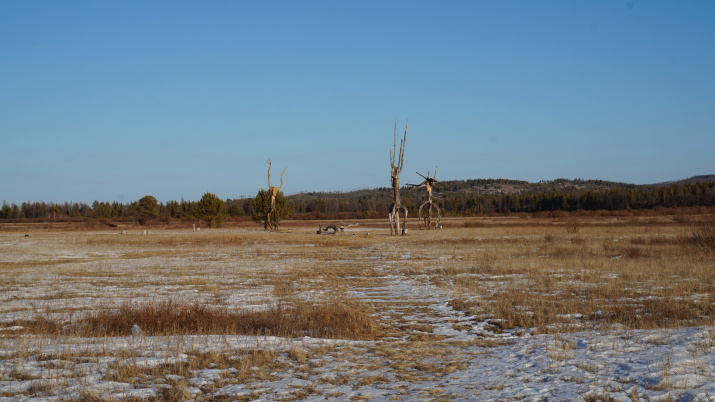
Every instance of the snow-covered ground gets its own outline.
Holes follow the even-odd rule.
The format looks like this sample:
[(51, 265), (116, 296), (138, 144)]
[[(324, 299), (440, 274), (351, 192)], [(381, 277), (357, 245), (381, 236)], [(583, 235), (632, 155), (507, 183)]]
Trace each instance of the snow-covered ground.
[[(613, 329), (559, 334), (533, 334), (527, 328), (494, 334), (489, 325), (450, 307), (448, 290), (431, 283), (428, 274), (402, 275), (390, 269), (395, 260), (410, 260), (409, 250), (390, 251), (377, 247), (349, 257), (374, 266), (377, 274), (368, 285), (349, 288), (351, 297), (379, 306), (380, 321), (396, 327), (412, 328), (410, 335), (392, 336), (376, 341), (205, 335), (163, 337), (137, 336), (96, 338), (18, 335), (16, 325), (0, 327), (0, 401), (96, 399), (295, 400), (612, 400), (715, 401), (715, 326), (646, 330)], [(264, 255), (252, 246), (244, 246), (218, 258), (214, 249), (151, 258), (126, 258), (99, 250), (90, 256), (82, 246), (63, 245), (54, 251), (41, 242), (34, 245), (2, 239), (3, 260), (53, 258), (59, 255), (83, 261), (60, 264), (56, 270), (27, 269), (9, 276), (3, 272), (0, 323), (50, 309), (53, 304), (80, 309), (95, 307), (100, 296), (105, 304), (127, 297), (140, 298), (155, 294), (190, 293), (192, 298), (222, 303), (259, 306), (272, 298), (270, 290), (256, 285), (243, 275), (253, 269), (281, 271), (299, 263), (299, 256), (283, 256), (269, 264), (245, 254)], [(234, 291), (206, 288), (199, 277), (195, 289), (178, 282), (177, 271), (189, 275), (194, 265), (201, 265), (205, 276), (236, 285)], [(271, 352), (268, 361), (255, 360), (254, 366), (242, 364), (242, 359), (258, 351)], [(138, 278), (136, 287), (127, 286), (124, 277), (113, 279), (117, 271)], [(84, 272), (80, 277), (68, 273), (75, 269)], [(239, 266), (241, 274), (225, 274)], [(23, 254), (22, 247), (34, 250)], [(42, 299), (39, 294), (55, 296)]]
[[(46, 340), (29, 338), (2, 341), (0, 372), (3, 376), (0, 387), (1, 400), (51, 400), (74, 399), (84, 395), (99, 395), (106, 398), (147, 397), (158, 396), (175, 382), (183, 381), (187, 394), (198, 399), (239, 398), (277, 400), (301, 394), (307, 400), (366, 398), (373, 400), (417, 399), (498, 400), (512, 399), (545, 400), (652, 400), (707, 401), (715, 397), (715, 335), (713, 328), (686, 328), (677, 330), (587, 332), (564, 335), (545, 335), (503, 338), (496, 344), (483, 344), (482, 338), (467, 331), (427, 345), (411, 345), (393, 341), (383, 343), (325, 340), (302, 338), (297, 339), (257, 338), (234, 336), (143, 337), (113, 338), (99, 340), (67, 339)], [(156, 378), (136, 378), (122, 382), (110, 380), (118, 365), (135, 365), (141, 368), (169, 364), (187, 360), (189, 355), (214, 352), (231, 355), (256, 348), (277, 350), (287, 369), (243, 383), (232, 382), (237, 369), (208, 367), (183, 374), (169, 374)], [(387, 354), (383, 348), (399, 350), (410, 346), (424, 349), (418, 357)], [(289, 351), (296, 346), (305, 350), (309, 357), (303, 363), (291, 358)], [(38, 397), (33, 391), (50, 390), (49, 395)]]

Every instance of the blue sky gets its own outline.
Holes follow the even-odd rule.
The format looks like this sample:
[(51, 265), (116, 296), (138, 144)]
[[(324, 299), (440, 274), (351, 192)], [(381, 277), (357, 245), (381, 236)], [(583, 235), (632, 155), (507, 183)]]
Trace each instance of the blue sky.
[(252, 196), (266, 186), (267, 160), (273, 160), (272, 184), (278, 184), (281, 170), (286, 167), (283, 190), (287, 195), (305, 191), (341, 191), (390, 186), (389, 159), (396, 119), (400, 136), (409, 117), (402, 183), (420, 182), (416, 170), (424, 174), (439, 165), (438, 179), (506, 178), (534, 181), (561, 178), (599, 179), (644, 184), (715, 173), (715, 1), (462, 1), (436, 2), (404, 1), (206, 2), (0, 1), (0, 200), (62, 202), (133, 201), (150, 194), (161, 200), (197, 200), (207, 191), (225, 199)]

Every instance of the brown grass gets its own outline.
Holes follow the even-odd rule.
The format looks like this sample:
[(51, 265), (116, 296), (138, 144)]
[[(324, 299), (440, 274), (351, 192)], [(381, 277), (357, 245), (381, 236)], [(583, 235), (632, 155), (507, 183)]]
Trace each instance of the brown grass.
[[(571, 229), (565, 236), (556, 229), (543, 228), (540, 235), (535, 235), (527, 228), (509, 230), (509, 237), (491, 235), (483, 239), (468, 237), (455, 238), (443, 243), (443, 253), (452, 255), (461, 262), (461, 269), (450, 268), (439, 271), (433, 282), (453, 286), (451, 306), (477, 316), (477, 320), (494, 320), (494, 332), (517, 328), (537, 328), (543, 332), (567, 332), (587, 329), (599, 325), (609, 326), (617, 324), (630, 328), (660, 328), (712, 324), (715, 313), (715, 275), (712, 257), (695, 253), (685, 223), (682, 227), (664, 226), (644, 226), (645, 230), (634, 227), (598, 227), (581, 226), (575, 236)], [(471, 252), (461, 245), (472, 244)]]
[(370, 314), (368, 308), (354, 301), (332, 300), (326, 302), (312, 303), (305, 301), (295, 301), (291, 303), (279, 303), (265, 310), (250, 310), (234, 311), (222, 306), (210, 306), (196, 302), (192, 303), (171, 299), (144, 303), (124, 303), (118, 309), (104, 308), (89, 313), (70, 323), (60, 323), (44, 317), (13, 323), (27, 327), (31, 333), (59, 333), (68, 330), (79, 336), (122, 336), (131, 335), (132, 325), (137, 324), (145, 335), (186, 335), (190, 334), (251, 335), (270, 335), (296, 337), (308, 335), (314, 337), (365, 340), (380, 337), (381, 327)]

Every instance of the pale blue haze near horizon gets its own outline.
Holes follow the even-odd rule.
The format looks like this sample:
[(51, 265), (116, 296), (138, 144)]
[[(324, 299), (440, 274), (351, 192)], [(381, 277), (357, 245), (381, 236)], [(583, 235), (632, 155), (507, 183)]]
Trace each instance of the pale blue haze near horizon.
[(392, 148), (395, 119), (400, 137), (409, 118), (402, 183), (415, 183), (439, 164), (438, 179), (506, 178), (533, 182), (561, 178), (597, 179), (642, 184), (676, 180), (715, 171), (715, 1), (307, 1), (301, 2), (191, 1), (3, 1), (0, 10), (0, 202), (54, 202), (133, 201), (150, 194), (160, 201), (197, 200), (207, 191), (225, 198), (251, 197), (266, 186), (267, 160), (273, 160), (271, 184), (278, 185), (281, 170), (286, 167), (283, 190), (288, 195), (306, 191), (343, 191), (390, 186), (389, 152)]

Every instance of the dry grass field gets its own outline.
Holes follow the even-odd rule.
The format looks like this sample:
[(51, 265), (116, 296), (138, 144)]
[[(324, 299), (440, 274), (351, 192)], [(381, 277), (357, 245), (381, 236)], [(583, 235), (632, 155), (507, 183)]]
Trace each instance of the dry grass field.
[[(279, 233), (246, 226), (194, 231), (189, 228), (87, 228), (57, 225), (0, 225), (0, 401), (37, 398), (61, 400), (284, 400), (323, 399), (382, 400), (521, 399), (564, 399), (577, 395), (585, 400), (640, 399), (714, 396), (715, 332), (715, 254), (706, 239), (713, 219), (703, 216), (529, 218), (523, 217), (444, 219), (442, 230), (417, 230), (416, 221), (409, 222), (408, 236), (390, 237), (387, 222), (366, 220), (342, 233), (316, 235), (318, 222), (284, 222)], [(627, 361), (629, 344), (645, 345), (632, 350), (630, 368), (647, 372), (641, 376), (619, 374), (620, 361), (601, 365), (588, 359), (618, 352)], [(633, 357), (662, 346), (654, 360), (635, 365)], [(687, 370), (675, 364), (677, 344), (688, 350)], [(558, 378), (563, 387), (532, 386), (550, 374)], [(489, 361), (499, 365), (484, 374)]]

